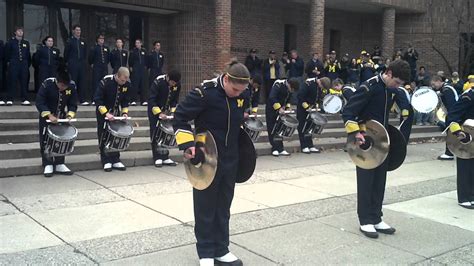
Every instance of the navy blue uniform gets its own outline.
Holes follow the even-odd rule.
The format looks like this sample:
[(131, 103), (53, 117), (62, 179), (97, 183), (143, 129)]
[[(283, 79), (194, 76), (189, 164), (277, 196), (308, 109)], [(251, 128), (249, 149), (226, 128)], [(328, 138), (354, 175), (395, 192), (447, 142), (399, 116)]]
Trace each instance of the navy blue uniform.
[(108, 65), (110, 61), (110, 49), (106, 46), (102, 46), (98, 44), (89, 52), (89, 64), (92, 65), (92, 90), (95, 96), (95, 91), (98, 87), (99, 83), (102, 79), (102, 78), (108, 74)]
[(150, 136), (152, 149), (153, 159), (155, 161), (159, 159), (164, 160), (168, 159), (169, 152), (167, 148), (163, 147), (157, 147), (156, 138), (155, 140), (154, 135), (157, 129), (157, 123), (159, 119), (159, 114), (164, 112), (165, 113), (170, 113), (174, 112), (178, 102), (181, 85), (179, 84), (174, 87), (170, 87), (166, 79), (166, 75), (162, 75), (155, 78), (150, 87), (150, 95), (148, 101), (148, 116), (150, 124)]
[(375, 75), (373, 64), (371, 62), (367, 62), (363, 61), (360, 64), (360, 83), (366, 81), (371, 78)]
[(77, 87), (80, 103), (85, 102), (89, 95), (89, 90), (85, 83), (86, 74), (87, 52), (87, 45), (84, 39), (72, 36), (68, 40), (65, 47), (64, 54), (64, 58), (66, 62), (68, 67), (68, 71), (70, 75), (72, 80), (75, 81)]
[(125, 114), (128, 114), (129, 100), (129, 92), (130, 84), (128, 81), (123, 85), (119, 85), (116, 81), (113, 75), (106, 75), (100, 82), (95, 94), (94, 100), (96, 104), (97, 131), (102, 164), (110, 163), (114, 164), (115, 163), (120, 162), (120, 152), (105, 152), (104, 149), (103, 133), (105, 129), (105, 115), (108, 113), (118, 116)]
[(58, 69), (60, 56), (60, 50), (54, 47), (47, 47), (46, 45), (42, 45), (39, 50), (35, 53), (35, 60), (38, 65), (38, 77), (40, 84), (47, 78), (55, 77)]
[(344, 98), (346, 101), (347, 103), (349, 100), (355, 92), (357, 90), (352, 86), (348, 85), (344, 85), (346, 86), (343, 86), (342, 90), (342, 94)]
[(405, 139), (406, 143), (408, 144), (411, 133), (414, 117), (414, 111), (410, 103), (411, 97), (408, 91), (403, 87), (393, 88), (394, 101), (401, 110), (400, 118), (400, 122), (401, 126), (399, 130), (400, 130)]
[[(447, 115), (446, 121), (449, 126), (449, 130), (453, 133), (461, 130), (461, 126), (464, 121), (468, 119), (474, 119), (474, 89), (472, 88), (463, 93), (460, 98), (449, 111)], [(459, 203), (466, 202), (474, 202), (474, 158), (466, 159), (457, 158), (457, 194)]]
[(259, 59), (256, 55), (254, 59), (251, 55), (246, 56), (245, 65), (249, 71), (251, 75), (251, 77), (254, 77), (256, 75), (261, 75), (262, 73), (262, 61), (263, 60)]
[(245, 112), (249, 113), (257, 113), (258, 109), (258, 106), (260, 97), (259, 88), (256, 88), (249, 84), (245, 91), (242, 93), (242, 97), (245, 98)]
[(148, 62), (147, 60), (149, 71), (149, 77), (150, 81), (152, 81), (158, 76), (163, 74), (164, 56), (162, 52), (161, 51), (157, 52), (153, 51), (149, 54), (148, 58)]
[(1, 39), (0, 41), (0, 100), (4, 99), (3, 98), (4, 88), (4, 71), (5, 53), (5, 48), (4, 43)]
[[(376, 120), (386, 127), (388, 123), (390, 107), (393, 103), (392, 91), (387, 89), (382, 77), (382, 73), (361, 84), (349, 101), (343, 110), (342, 117), (345, 123), (347, 133), (354, 134), (360, 131), (364, 131), (365, 121), (371, 120)], [(357, 179), (357, 194), (358, 200), (357, 205), (357, 209), (360, 225), (373, 224), (377, 224), (381, 222), (382, 212), (382, 206), (385, 190), (387, 167), (387, 161), (376, 168), (368, 170), (356, 167)]]
[[(45, 146), (44, 139), (46, 132), (48, 115), (52, 114), (58, 118), (65, 118), (67, 117), (74, 118), (77, 110), (77, 93), (75, 84), (72, 80), (66, 89), (60, 92), (57, 86), (55, 78), (47, 78), (42, 83), (38, 91), (36, 98), (36, 106), (40, 114), (39, 119), (39, 140), (43, 166), (64, 164), (64, 156), (50, 157), (45, 156), (44, 151)], [(66, 111), (66, 106), (67, 108), (67, 114)]]
[(308, 114), (307, 110), (313, 107), (315, 107), (316, 103), (320, 101), (322, 96), (322, 89), (318, 86), (316, 78), (310, 78), (305, 81), (303, 88), (297, 93), (298, 102), (297, 107), (297, 118), (299, 123), (297, 128), (299, 136), (301, 150), (305, 148), (310, 148), (314, 147), (312, 138), (312, 134), (306, 135), (303, 132), (303, 128)]
[(243, 121), (244, 101), (241, 97), (228, 98), (223, 88), (222, 76), (207, 82), (199, 88), (192, 90), (178, 106), (175, 113), (173, 122), (180, 151), (194, 146), (194, 139), (191, 127), (187, 121), (194, 120), (196, 131), (209, 130), (215, 138), (218, 152), (217, 172), (213, 181), (209, 187), (203, 190), (193, 189), (196, 243), (199, 258), (211, 258), (223, 256), (228, 253), (230, 208), (233, 198), (239, 158), (239, 135), (240, 127)]
[(118, 69), (121, 67), (125, 67), (127, 66), (128, 58), (128, 51), (124, 49), (118, 50), (120, 49), (116, 48), (112, 50), (110, 57), (110, 63), (113, 70), (113, 74), (117, 73)]
[[(447, 113), (449, 113), (457, 101), (459, 97), (455, 89), (450, 85), (446, 83), (444, 83), (439, 93), (440, 98), (447, 111)], [(445, 129), (448, 124), (442, 122), (438, 122), (438, 126), (443, 130)], [(445, 150), (445, 154), (451, 156), (453, 156), (452, 152), (448, 149), (447, 144), (446, 145)]]
[[(319, 59), (315, 61), (314, 58), (307, 63), (306, 70), (305, 69), (308, 78), (318, 78), (323, 77), (324, 73), (324, 65)], [(312, 71), (316, 70), (320, 72), (319, 75), (317, 75)]]
[(6, 43), (5, 50), (6, 62), (8, 65), (7, 83), (8, 85), (8, 96), (7, 100), (12, 101), (14, 100), (16, 93), (15, 93), (17, 85), (19, 82), (22, 101), (28, 100), (27, 99), (29, 76), (29, 66), (31, 65), (30, 46), (29, 41), (22, 39), (23, 40), (18, 40), (14, 37)]
[(133, 92), (131, 94), (131, 101), (138, 101), (138, 94), (140, 94), (140, 98), (141, 102), (146, 102), (145, 87), (145, 80), (146, 58), (146, 50), (142, 48), (138, 50), (136, 47), (131, 50), (129, 57), (129, 66), (131, 70), (131, 75), (130, 77), (133, 88)]
[(270, 92), (269, 98), (268, 98), (265, 111), (266, 115), (266, 124), (268, 133), (269, 141), (272, 147), (272, 152), (274, 151), (283, 152), (284, 149), (283, 144), (283, 140), (281, 137), (277, 137), (272, 134), (273, 129), (275, 125), (278, 114), (278, 110), (281, 108), (287, 108), (291, 106), (290, 102), (291, 98), (291, 94), (286, 84), (286, 80), (276, 80)]

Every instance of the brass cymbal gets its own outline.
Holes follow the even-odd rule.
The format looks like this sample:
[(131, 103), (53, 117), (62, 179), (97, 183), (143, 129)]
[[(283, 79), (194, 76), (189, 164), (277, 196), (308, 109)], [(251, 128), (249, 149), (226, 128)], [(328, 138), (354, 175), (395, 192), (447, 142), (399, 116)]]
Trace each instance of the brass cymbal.
[(403, 135), (400, 130), (395, 127), (391, 125), (387, 125), (387, 130), (389, 137), (390, 142), (389, 153), (386, 160), (388, 164), (387, 169), (389, 171), (395, 170), (401, 166), (404, 161), (406, 157), (407, 149), (407, 144), (405, 139)]
[(467, 133), (468, 136), (467, 141), (461, 141), (457, 139), (455, 135), (448, 130), (447, 137), (447, 145), (450, 151), (457, 157), (464, 159), (469, 159), (474, 158), (474, 119), (467, 119), (462, 126), (463, 131)]
[(365, 169), (373, 169), (379, 166), (384, 162), (388, 155), (390, 144), (390, 140), (387, 132), (383, 125), (378, 122), (374, 120), (368, 120), (366, 123), (366, 144), (360, 146), (356, 144), (355, 134), (349, 135), (347, 140), (346, 147), (348, 153), (353, 162), (359, 167)]
[(236, 181), (238, 183), (242, 183), (247, 181), (252, 176), (256, 166), (256, 159), (257, 157), (254, 145), (250, 137), (245, 130), (241, 128), (239, 134), (239, 160)]
[(190, 159), (184, 159), (184, 166), (188, 179), (194, 188), (198, 190), (203, 190), (210, 186), (213, 181), (216, 174), (217, 169), (218, 155), (217, 146), (214, 138), (210, 131), (206, 131), (196, 135), (196, 150), (201, 149), (204, 154), (204, 160), (198, 164), (194, 166)]

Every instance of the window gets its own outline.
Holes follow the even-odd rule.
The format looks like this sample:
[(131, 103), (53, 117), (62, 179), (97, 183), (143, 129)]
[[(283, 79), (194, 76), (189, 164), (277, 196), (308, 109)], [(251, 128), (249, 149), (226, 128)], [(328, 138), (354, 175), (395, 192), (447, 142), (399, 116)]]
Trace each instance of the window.
[(7, 35), (6, 24), (7, 26), (6, 13), (6, 1), (4, 0), (0, 0), (0, 40), (4, 40), (4, 42), (6, 41), (8, 36)]
[[(120, 36), (119, 35), (117, 23), (117, 14), (108, 13), (100, 12), (96, 12), (96, 35), (100, 34), (101, 33), (105, 35), (105, 45), (109, 47), (114, 47), (115, 45), (115, 39)], [(95, 35), (94, 38), (95, 39), (96, 36)]]
[(80, 11), (76, 9), (62, 8), (57, 8), (56, 13), (57, 11), (57, 32), (56, 45), (61, 51), (62, 55), (64, 51), (64, 45), (67, 41), (67, 40), (71, 35), (72, 27), (75, 25), (80, 23)]
[(284, 51), (285, 51), (289, 52), (290, 50), (297, 49), (297, 41), (296, 43), (297, 37), (297, 29), (296, 25), (286, 24), (285, 23), (284, 34)]
[(24, 38), (30, 42), (32, 52), (35, 53), (37, 44), (41, 44), (42, 40), (49, 35), (49, 23), (48, 10), (46, 6), (25, 4), (24, 7)]

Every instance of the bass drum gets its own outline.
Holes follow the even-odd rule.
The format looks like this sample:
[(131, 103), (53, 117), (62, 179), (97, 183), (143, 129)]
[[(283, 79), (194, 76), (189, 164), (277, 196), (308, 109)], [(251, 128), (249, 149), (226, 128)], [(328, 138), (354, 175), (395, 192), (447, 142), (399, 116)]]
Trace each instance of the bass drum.
[(434, 90), (429, 87), (425, 86), (423, 86), (416, 90), (413, 94), (411, 98), (411, 104), (415, 110), (419, 112), (420, 113), (430, 113), (436, 109), (439, 103), (439, 98), (437, 94)]
[(337, 95), (329, 94), (330, 95), (326, 95), (323, 99), (323, 108), (326, 113), (334, 114), (338, 113), (342, 110), (343, 106), (344, 103), (342, 98)]

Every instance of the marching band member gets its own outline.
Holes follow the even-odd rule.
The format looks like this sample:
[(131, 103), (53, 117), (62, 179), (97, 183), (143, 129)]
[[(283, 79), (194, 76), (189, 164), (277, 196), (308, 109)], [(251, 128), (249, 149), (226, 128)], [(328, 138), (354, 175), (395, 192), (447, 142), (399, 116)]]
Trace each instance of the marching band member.
[(102, 79), (102, 78), (108, 74), (108, 67), (110, 60), (110, 48), (104, 45), (105, 39), (104, 34), (99, 34), (96, 39), (96, 44), (91, 50), (89, 54), (89, 63), (92, 68), (92, 89), (93, 95), (95, 95), (95, 91), (98, 87), (99, 83)]
[[(365, 126), (365, 121), (373, 119), (385, 126), (388, 124), (389, 114), (392, 98), (391, 91), (387, 88), (396, 88), (402, 85), (406, 81), (410, 81), (410, 66), (406, 61), (400, 60), (396, 60), (391, 63), (385, 72), (371, 78), (362, 84), (350, 99), (343, 112), (342, 116), (345, 123), (346, 130), (348, 134), (355, 134), (355, 138), (359, 145), (365, 144), (364, 132)], [(357, 179), (357, 209), (360, 225), (360, 231), (366, 236), (372, 238), (378, 238), (378, 232), (386, 234), (393, 234), (396, 230), (382, 220), (382, 206), (384, 195), (388, 162), (386, 161), (376, 168), (368, 170), (356, 167)]]
[(175, 113), (173, 122), (176, 134), (176, 139), (180, 150), (185, 150), (184, 156), (189, 159), (199, 156), (199, 152), (195, 148), (194, 138), (191, 127), (188, 122), (194, 120), (196, 130), (210, 130), (216, 142), (218, 153), (217, 171), (214, 179), (210, 186), (203, 190), (193, 189), (193, 194), (195, 225), (195, 234), (197, 241), (197, 252), (202, 266), (213, 266), (215, 262), (219, 265), (243, 265), (242, 261), (229, 251), (229, 228), (230, 208), (233, 197), (239, 158), (239, 137), (240, 127), (243, 121), (245, 105), (241, 95), (248, 85), (250, 77), (250, 73), (244, 65), (234, 60), (228, 64), (224, 74), (212, 80), (204, 82), (202, 86), (194, 89), (187, 96), (178, 106)]
[(150, 95), (148, 101), (148, 116), (150, 124), (150, 135), (154, 165), (157, 167), (168, 166), (175, 166), (178, 164), (169, 158), (169, 150), (165, 147), (158, 147), (155, 138), (156, 130), (158, 130), (157, 125), (158, 120), (167, 120), (167, 114), (173, 113), (175, 111), (178, 101), (181, 87), (180, 83), (181, 75), (179, 71), (172, 70), (167, 74), (161, 75), (155, 78), (150, 88)]
[[(460, 125), (467, 119), (474, 119), (474, 86), (462, 93), (461, 97), (449, 111), (446, 120), (447, 124), (451, 133), (453, 133), (460, 141), (464, 140), (467, 136)], [(460, 206), (469, 209), (474, 209), (474, 158), (466, 159), (457, 158), (457, 190), (458, 202)]]
[(58, 69), (60, 56), (60, 50), (54, 46), (54, 40), (52, 36), (48, 36), (43, 39), (41, 48), (35, 53), (36, 60), (35, 60), (38, 64), (39, 71), (38, 72), (39, 80), (41, 83), (48, 78), (55, 77)]
[(260, 97), (260, 90), (262, 86), (262, 79), (260, 75), (255, 75), (257, 76), (252, 77), (247, 88), (243, 93), (242, 95), (246, 100), (247, 98), (245, 112), (247, 114), (256, 114), (258, 110), (258, 106)]
[(110, 63), (113, 70), (113, 74), (117, 73), (118, 69), (121, 67), (126, 67), (128, 62), (128, 52), (127, 50), (123, 48), (123, 39), (121, 38), (117, 38), (116, 41), (116, 48), (113, 49), (110, 56)]
[(410, 103), (411, 101), (411, 85), (407, 83), (405, 86), (401, 86), (397, 88), (394, 88), (395, 102), (401, 110), (400, 117), (400, 131), (404, 137), (407, 144), (409, 143), (409, 139), (411, 134), (412, 127), (414, 120), (414, 112), (413, 108)]
[(64, 58), (67, 64), (68, 70), (71, 76), (71, 78), (76, 84), (78, 92), (79, 100), (81, 103), (81, 105), (89, 105), (86, 99), (90, 96), (88, 92), (89, 90), (85, 83), (86, 77), (86, 69), (87, 47), (86, 40), (81, 37), (81, 25), (74, 25), (72, 29), (73, 34), (67, 41), (64, 52)]
[(311, 135), (306, 136), (303, 132), (303, 128), (305, 124), (308, 114), (308, 110), (311, 110), (312, 108), (316, 108), (317, 104), (321, 100), (322, 96), (322, 90), (324, 89), (329, 90), (331, 82), (329, 78), (324, 77), (319, 79), (315, 78), (311, 78), (307, 79), (304, 85), (297, 95), (298, 101), (297, 109), (298, 129), (297, 127), (300, 143), (301, 151), (306, 154), (315, 153), (320, 153), (320, 150), (314, 147), (313, 140)]
[(291, 155), (284, 148), (282, 138), (274, 136), (273, 131), (278, 115), (284, 114), (286, 109), (291, 109), (291, 103), (292, 93), (298, 90), (299, 86), (299, 81), (295, 78), (291, 78), (286, 80), (284, 79), (276, 80), (271, 90), (266, 106), (266, 124), (268, 133), (269, 141), (272, 147), (272, 156), (278, 156), (280, 155), (287, 156)]
[(94, 100), (96, 104), (97, 131), (98, 135), (100, 153), (104, 171), (109, 172), (115, 169), (124, 171), (126, 168), (120, 160), (120, 152), (106, 152), (104, 140), (103, 138), (105, 129), (104, 127), (106, 119), (113, 121), (115, 116), (122, 116), (127, 117), (128, 115), (130, 82), (129, 81), (130, 74), (128, 69), (124, 67), (120, 67), (115, 75), (107, 75), (101, 80), (95, 94)]
[(354, 86), (347, 84), (343, 86), (341, 90), (342, 91), (342, 95), (346, 101), (347, 103), (349, 100), (355, 92), (356, 90)]
[[(68, 175), (72, 175), (74, 173), (64, 164), (65, 156), (49, 157), (45, 155), (45, 145), (44, 141), (46, 128), (48, 124), (46, 120), (50, 119), (51, 123), (57, 123), (58, 118), (74, 118), (77, 110), (77, 94), (75, 82), (71, 81), (68, 73), (63, 71), (59, 71), (56, 77), (48, 78), (43, 81), (39, 89), (36, 99), (36, 107), (40, 113), (39, 122), (39, 131), (40, 147), (42, 159), (42, 164), (44, 168), (44, 176), (49, 177), (53, 176), (53, 173)], [(66, 107), (68, 112), (65, 111)]]
[[(431, 85), (435, 91), (437, 91), (441, 99), (442, 103), (446, 109), (448, 113), (449, 113), (454, 105), (457, 101), (459, 97), (455, 89), (451, 85), (447, 84), (441, 76), (436, 75), (431, 78)], [(454, 156), (451, 152), (446, 145), (445, 151), (442, 155), (438, 156), (438, 160), (454, 160)], [(441, 122), (440, 125), (444, 131), (446, 124)]]
[(145, 71), (147, 63), (147, 54), (146, 50), (142, 46), (142, 39), (136, 39), (134, 48), (130, 50), (129, 59), (129, 65), (131, 74), (131, 78), (132, 92), (130, 96), (132, 103), (131, 101), (130, 105), (135, 106), (140, 94), (140, 100), (142, 105), (147, 105), (146, 99), (145, 82)]

